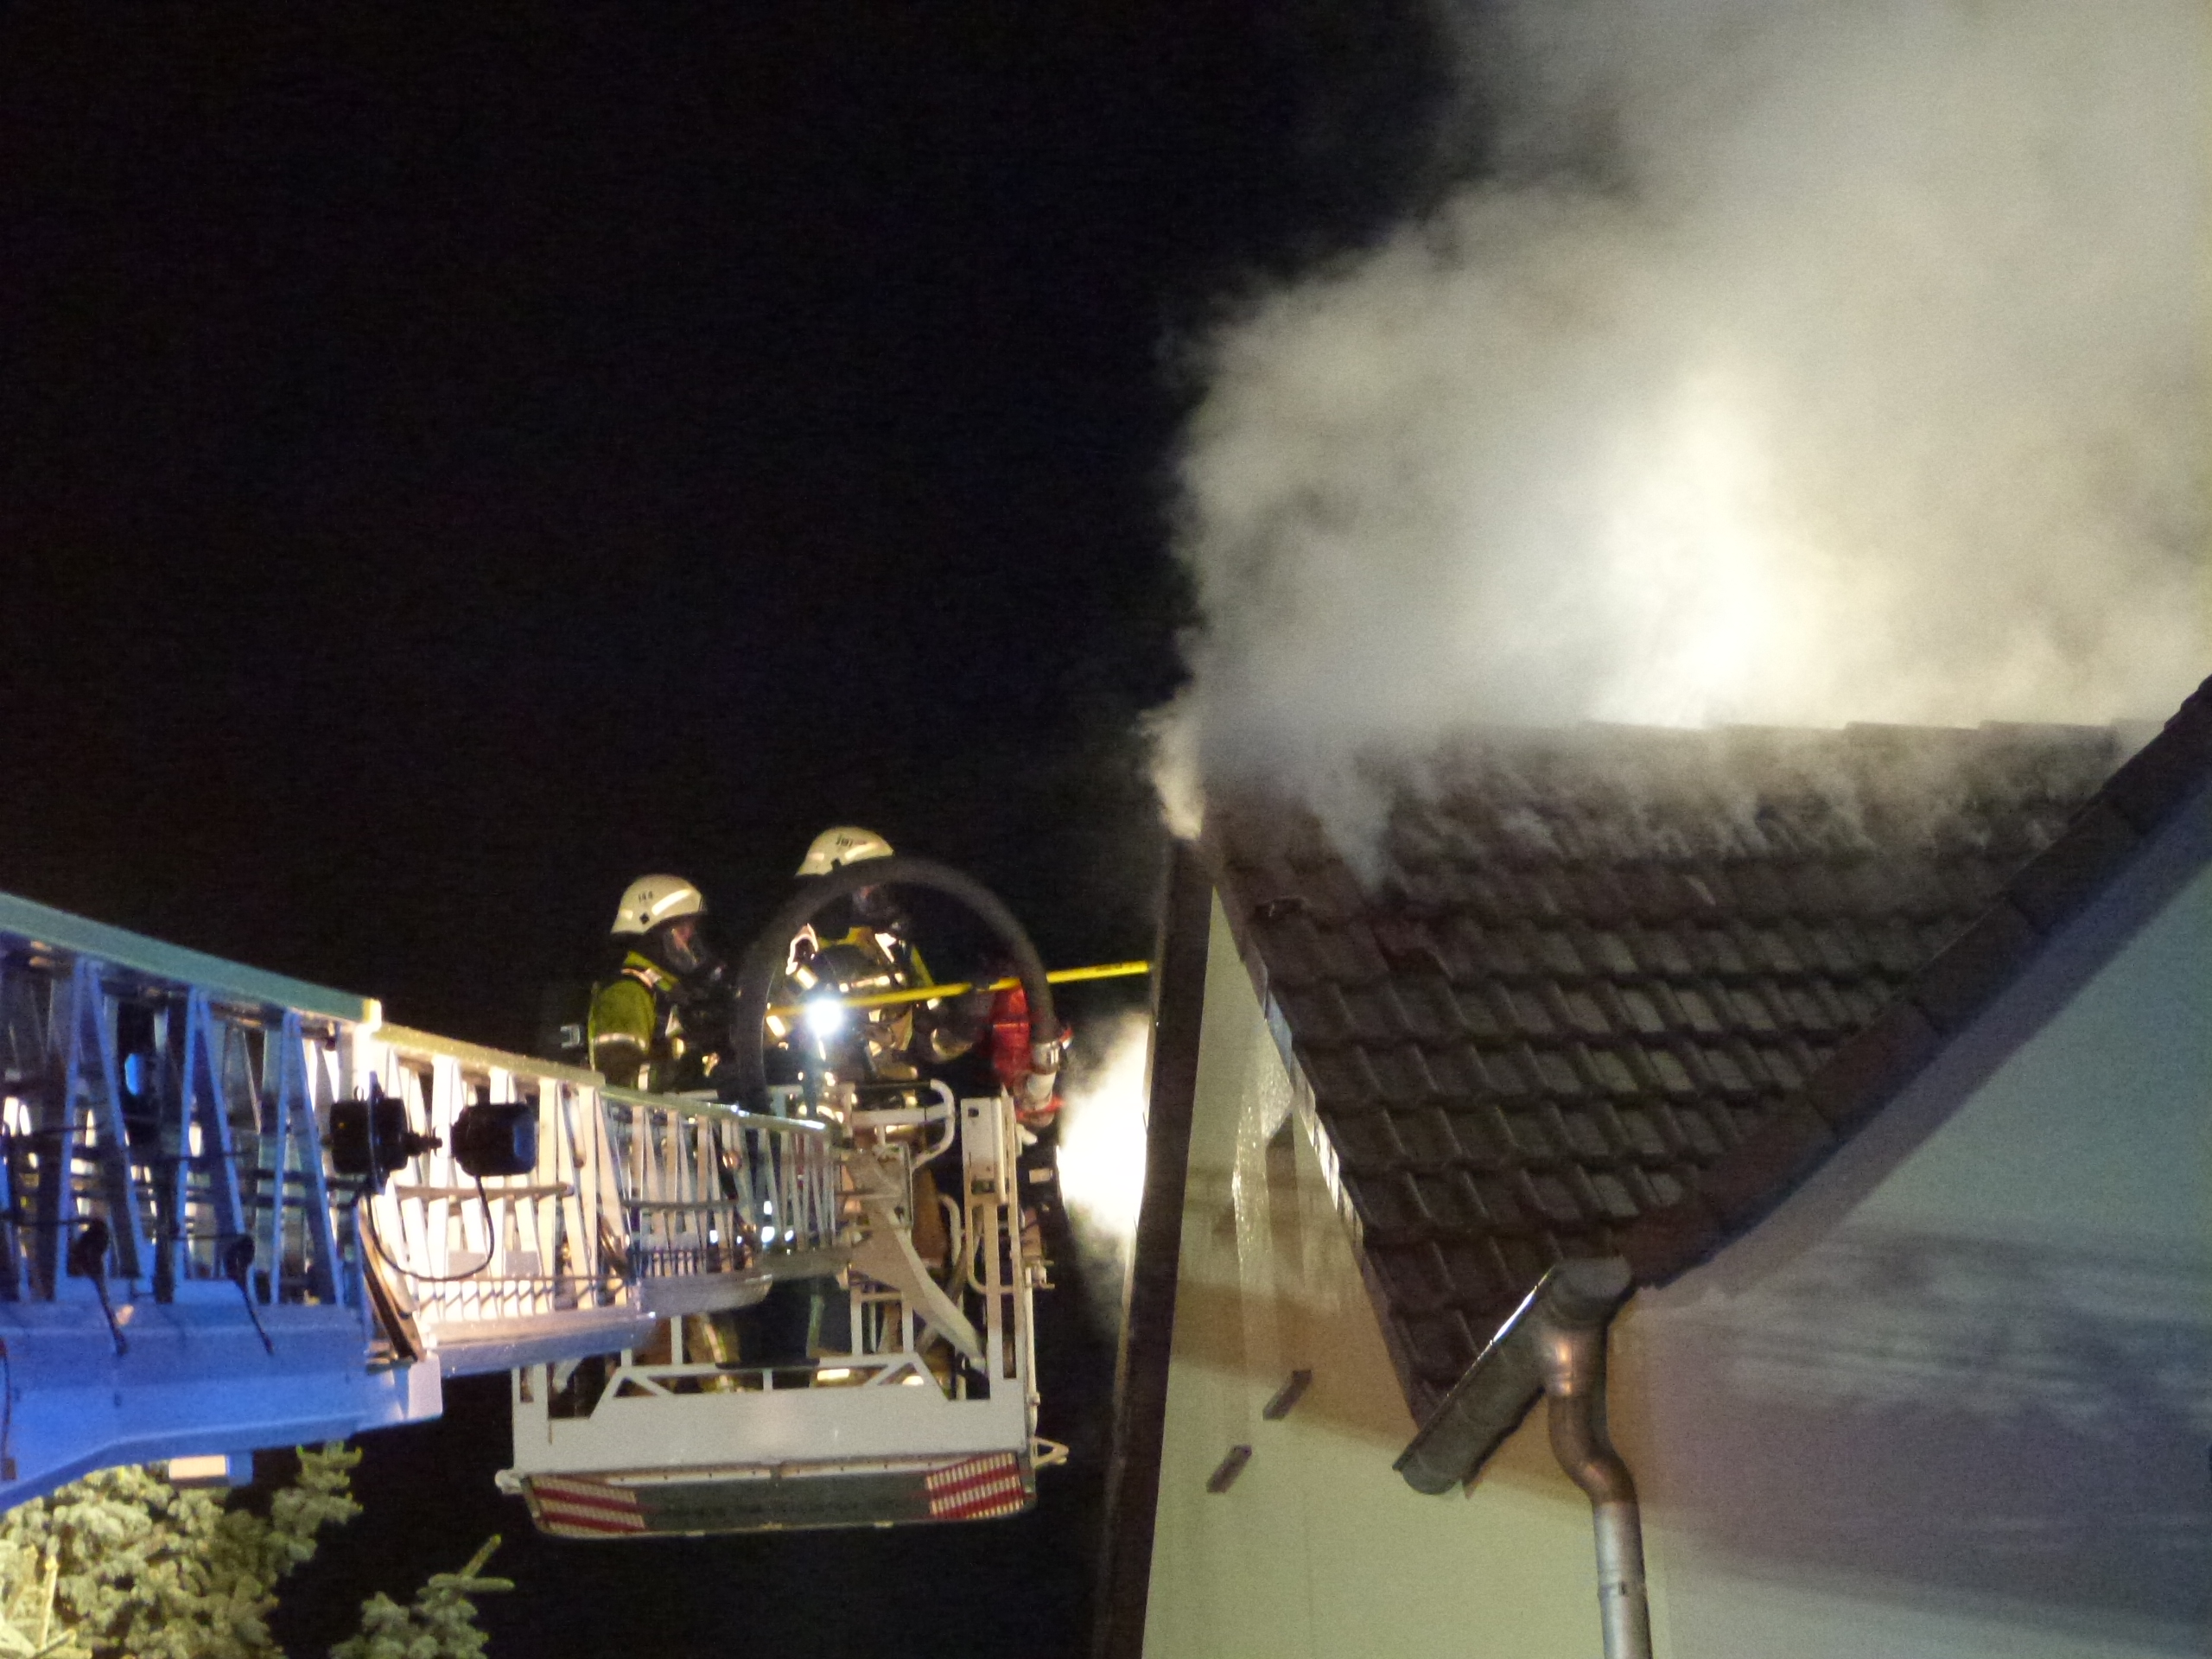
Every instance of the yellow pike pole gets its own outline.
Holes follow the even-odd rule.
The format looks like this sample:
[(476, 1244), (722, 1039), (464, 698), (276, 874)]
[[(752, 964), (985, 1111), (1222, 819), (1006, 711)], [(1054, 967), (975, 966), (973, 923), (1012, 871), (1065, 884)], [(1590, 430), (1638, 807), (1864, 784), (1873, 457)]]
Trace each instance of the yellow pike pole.
[[(950, 998), (980, 989), (995, 992), (1016, 987), (1020, 982), (1012, 976), (980, 987), (971, 981), (918, 987), (850, 998), (808, 998), (809, 1004), (830, 1001), (848, 1009), (868, 1009)], [(1150, 973), (1152, 965), (1148, 961), (1133, 961), (1052, 970), (1046, 976), (1049, 983), (1058, 984), (1140, 976)], [(789, 1004), (769, 1008), (769, 1016), (790, 1019), (803, 1013), (803, 1005)]]

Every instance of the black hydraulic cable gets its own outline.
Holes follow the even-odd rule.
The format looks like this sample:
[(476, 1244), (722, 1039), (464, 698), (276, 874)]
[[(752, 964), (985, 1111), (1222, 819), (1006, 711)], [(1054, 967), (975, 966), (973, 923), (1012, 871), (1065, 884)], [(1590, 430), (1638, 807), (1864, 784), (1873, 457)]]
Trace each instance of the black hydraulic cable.
[(112, 1236), (106, 1221), (96, 1216), (76, 1223), (83, 1230), (66, 1251), (66, 1270), (72, 1275), (90, 1278), (110, 1332), (117, 1356), (127, 1355), (130, 1348), (111, 1301), (106, 1281), (105, 1257)]
[(223, 1250), (225, 1273), (238, 1288), (251, 1322), (266, 1352), (273, 1356), (273, 1342), (262, 1325), (251, 1285), (251, 1270), (255, 1254), (254, 1240), (250, 1234), (230, 1235), (232, 1243)]
[(372, 1211), (363, 1209), (363, 1200), (372, 1196), (365, 1188), (357, 1192), (353, 1204), (358, 1224), (377, 1255), (394, 1272), (421, 1282), (435, 1284), (462, 1282), (485, 1274), (496, 1257), (494, 1222), (486, 1193), (480, 1179), (475, 1185), (486, 1214), (487, 1229), (487, 1250), (485, 1262), (461, 1274), (433, 1274), (404, 1266), (394, 1259), (383, 1245)]
[(824, 908), (865, 887), (911, 885), (940, 892), (956, 899), (988, 926), (1011, 954), (1015, 974), (1027, 995), (1033, 1047), (1057, 1044), (1060, 1031), (1042, 957), (1013, 912), (982, 884), (949, 866), (918, 857), (895, 855), (858, 861), (808, 880), (776, 911), (748, 948), (739, 968), (732, 1016), (732, 1049), (739, 1103), (748, 1111), (766, 1112), (770, 1106), (763, 1034), (771, 995), (786, 961), (791, 939)]

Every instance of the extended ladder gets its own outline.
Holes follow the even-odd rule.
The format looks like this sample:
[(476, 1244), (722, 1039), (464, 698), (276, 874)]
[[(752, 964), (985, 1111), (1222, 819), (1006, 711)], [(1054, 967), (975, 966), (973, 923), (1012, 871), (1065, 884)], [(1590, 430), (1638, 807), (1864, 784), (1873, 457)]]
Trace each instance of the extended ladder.
[[(293, 1446), (437, 1415), (442, 1377), (640, 1348), (669, 1320), (757, 1301), (779, 1274), (821, 1274), (861, 1236), (841, 1210), (842, 1160), (830, 1126), (606, 1089), (597, 1074), (386, 1026), (376, 1001), (259, 972), (0, 894), (0, 1508), (106, 1465)], [(439, 1141), (382, 1183), (338, 1171), (328, 1144), (334, 1109), (378, 1096), (402, 1105), (408, 1130)], [(535, 1126), (535, 1167), (524, 1174), (475, 1180), (454, 1160), (454, 1124), (467, 1107), (516, 1103)]]

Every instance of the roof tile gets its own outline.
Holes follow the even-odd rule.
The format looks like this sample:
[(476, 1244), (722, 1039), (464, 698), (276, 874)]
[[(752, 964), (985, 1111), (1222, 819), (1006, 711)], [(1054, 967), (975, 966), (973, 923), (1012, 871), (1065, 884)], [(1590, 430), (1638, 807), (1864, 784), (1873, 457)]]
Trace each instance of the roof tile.
[(1507, 1027), (1497, 1003), (1482, 988), (1471, 987), (1454, 989), (1452, 1001), (1463, 1029), (1471, 1035), (1487, 1042), (1500, 1042), (1506, 1036)]
[(1425, 1243), (1371, 1244), (1367, 1254), (1390, 1288), (1395, 1304), (1411, 1313), (1427, 1315), (1447, 1305), (1452, 1287), (1433, 1245)]
[(1793, 1091), (1802, 1087), (1808, 1069), (1789, 1049), (1780, 1046), (1767, 1046), (1756, 1051), (1761, 1067), (1777, 1089), (1786, 1091)]
[(1460, 1027), (1459, 1012), (1447, 983), (1441, 977), (1427, 975), (1416, 977), (1402, 976), (1392, 984), (1399, 1026), (1414, 1041), (1433, 1046), (1457, 1033)]
[(1307, 913), (1324, 929), (1339, 928), (1363, 912), (1366, 899), (1354, 874), (1340, 858), (1330, 856), (1306, 862), (1300, 871), (1301, 895), (1305, 898)]
[(1332, 1046), (1320, 1046), (1301, 1043), (1297, 1052), (1300, 1066), (1313, 1090), (1318, 1105), (1332, 1109), (1350, 1109), (1370, 1103), (1376, 1092), (1376, 1082), (1357, 1050)]
[(1280, 985), (1273, 991), (1291, 1031), (1303, 1044), (1332, 1044), (1343, 1042), (1353, 1034), (1352, 1023), (1343, 998), (1336, 985), (1324, 982), (1300, 988)]
[(1446, 1165), (1456, 1151), (1456, 1143), (1428, 1114), (1415, 1110), (1393, 1109), (1387, 1114), (1404, 1159), (1417, 1167), (1433, 1168)]
[(1647, 972), (1673, 978), (1687, 977), (1698, 970), (1684, 939), (1672, 931), (1655, 929), (1642, 936), (1645, 950)]
[(1261, 952), (1268, 964), (1271, 986), (1277, 988), (1305, 988), (1323, 978), (1328, 970), (1317, 930), (1301, 910), (1273, 912), (1264, 918), (1255, 912), (1253, 925)]
[[(1658, 999), (1663, 987), (1625, 986), (1615, 992), (1624, 1025), (1637, 1034), (1647, 1037), (1658, 1035), (1668, 1028), (1668, 1020)], [(1671, 1005), (1672, 999), (1670, 995), (1666, 1001)]]
[(1540, 1115), (1527, 1109), (1499, 1112), (1497, 1122), (1503, 1129), (1515, 1165), (1540, 1166), (1554, 1161), (1563, 1153), (1557, 1141), (1550, 1135)]
[(1649, 1161), (1656, 1161), (1674, 1156), (1675, 1144), (1662, 1130), (1662, 1121), (1648, 1109), (1631, 1107), (1624, 1109), (1618, 1114), (1627, 1149), (1632, 1156)]
[(1600, 927), (1611, 926), (1629, 918), (1632, 907), (1627, 893), (1615, 869), (1601, 866), (1581, 868), (1573, 874), (1577, 899), (1577, 913), (1587, 921)]
[(1630, 977), (1639, 971), (1635, 955), (1624, 934), (1608, 926), (1591, 929), (1584, 935), (1581, 954), (1594, 972), (1618, 978)]
[(1585, 1212), (1578, 1203), (1571, 1184), (1560, 1174), (1544, 1171), (1523, 1171), (1519, 1177), (1519, 1192), (1527, 1211), (1555, 1225), (1575, 1225), (1585, 1220)]
[(1322, 975), (1344, 988), (1364, 988), (1387, 980), (1390, 970), (1365, 929), (1355, 925), (1313, 929), (1312, 938), (1316, 964)]
[(1698, 1052), (1713, 1086), (1726, 1096), (1738, 1096), (1750, 1093), (1756, 1084), (1731, 1046), (1720, 1042), (1701, 1046)]
[(1758, 1035), (1772, 1034), (1779, 1027), (1776, 1007), (1766, 990), (1755, 982), (1721, 988), (1719, 995), (1734, 1026)]
[(1551, 988), (1550, 999), (1553, 1013), (1563, 1030), (1579, 1033), (1586, 1038), (1603, 1038), (1611, 1035), (1614, 1027), (1597, 990), (1582, 983)]
[(1557, 1034), (1559, 1025), (1542, 990), (1533, 986), (1500, 985), (1496, 991), (1496, 1001), (1509, 1030), (1528, 1039), (1548, 1039)]
[(1716, 1120), (1726, 1122), (1726, 1112), (1707, 1113), (1694, 1104), (1673, 1113), (1673, 1122), (1681, 1133), (1682, 1140), (1692, 1156), (1701, 1166), (1716, 1161), (1726, 1148), (1726, 1143), (1714, 1126)]
[(1450, 1045), (1424, 1048), (1423, 1058), (1439, 1094), (1448, 1100), (1466, 1100), (1482, 1090), (1485, 1081), (1478, 1054), (1471, 1048), (1455, 1042)]
[(1422, 1218), (1406, 1176), (1368, 1170), (1354, 1176), (1355, 1199), (1370, 1245), (1401, 1245), (1416, 1241), (1416, 1230)]
[(1454, 931), (1453, 942), (1458, 956), (1454, 976), (1457, 979), (1495, 977), (1521, 978), (1532, 972), (1530, 959), (1522, 938), (1500, 919), (1479, 926), (1470, 921)]
[(1431, 1172), (1417, 1173), (1408, 1178), (1422, 1217), (1433, 1227), (1448, 1231), (1464, 1226), (1471, 1218), (1459, 1196), (1459, 1185), (1440, 1165)]
[(1487, 1082), (1487, 1092), (1495, 1096), (1516, 1101), (1532, 1093), (1535, 1085), (1531, 1071), (1524, 1063), (1522, 1055), (1506, 1046), (1485, 1046), (1478, 1052)]
[(1685, 1096), (1694, 1092), (1697, 1084), (1681, 1054), (1671, 1046), (1647, 1046), (1641, 1051), (1657, 1079), (1661, 1088), (1669, 1095)]
[(1795, 930), (1783, 920), (1777, 919), (1749, 931), (1747, 954), (1756, 971), (1783, 975), (1797, 974), (1806, 970), (1793, 936)]
[(1570, 1160), (1601, 1163), (1610, 1160), (1614, 1151), (1594, 1110), (1580, 1108), (1565, 1109), (1552, 1103), (1540, 1109), (1554, 1143), (1560, 1147)]
[(1412, 1355), (1429, 1397), (1447, 1386), (1471, 1363), (1478, 1346), (1463, 1317), (1450, 1312), (1428, 1317), (1408, 1318), (1399, 1322), (1403, 1347)]
[(1580, 978), (1587, 972), (1568, 930), (1563, 927), (1541, 927), (1532, 930), (1535, 971), (1561, 977)]
[(1722, 1011), (1726, 1005), (1726, 993), (1718, 986), (1703, 983), (1688, 983), (1669, 987), (1681, 1012), (1682, 1024), (1688, 1031), (1701, 1035), (1716, 1035), (1723, 1029)]
[(1386, 1172), (1402, 1154), (1384, 1112), (1362, 1115), (1339, 1115), (1330, 1122), (1330, 1135), (1344, 1170), (1352, 1175)]
[(1642, 1207), (1632, 1195), (1624, 1177), (1604, 1170), (1588, 1178), (1591, 1183), (1594, 1203), (1605, 1218), (1616, 1224), (1631, 1222), (1642, 1213)]
[(1499, 1233), (1494, 1236), (1498, 1254), (1504, 1265), (1507, 1282), (1531, 1287), (1556, 1258), (1542, 1245), (1532, 1224), (1513, 1231)]
[(1623, 1051), (1611, 1046), (1586, 1049), (1587, 1069), (1597, 1087), (1617, 1096), (1631, 1097), (1640, 1092), (1643, 1086)]
[(1785, 1025), (1799, 1032), (1824, 1037), (1840, 1029), (1847, 1016), (1832, 986), (1826, 980), (1815, 977), (1796, 982), (1781, 988), (1781, 995), (1786, 1014)]
[(1537, 1087), (1544, 1094), (1555, 1098), (1579, 1099), (1590, 1091), (1574, 1065), (1570, 1053), (1547, 1046), (1530, 1049), (1530, 1056)]
[(1365, 1045), (1376, 1046), (1392, 1043), (1404, 1035), (1396, 1011), (1395, 996), (1387, 984), (1363, 985), (1347, 984), (1338, 987), (1350, 1037)]
[(1437, 1092), (1418, 1046), (1387, 1042), (1374, 1046), (1363, 1046), (1360, 1052), (1376, 1082), (1376, 1096), (1387, 1106), (1402, 1106), (1433, 1098)]
[(1457, 1158), (1484, 1171), (1503, 1167), (1514, 1154), (1511, 1134), (1497, 1106), (1482, 1109), (1464, 1108), (1446, 1112), (1445, 1122)]
[(1513, 1184), (1508, 1173), (1469, 1176), (1467, 1184), (1477, 1196), (1478, 1211), (1488, 1218), (1488, 1237), (1496, 1249), (1497, 1240), (1525, 1230), (1529, 1223), (1522, 1211)]
[(1463, 1305), (1480, 1306), (1495, 1304), (1504, 1293), (1496, 1253), (1487, 1247), (1487, 1242), (1464, 1236), (1440, 1243), (1439, 1252), (1455, 1293), (1455, 1300)]

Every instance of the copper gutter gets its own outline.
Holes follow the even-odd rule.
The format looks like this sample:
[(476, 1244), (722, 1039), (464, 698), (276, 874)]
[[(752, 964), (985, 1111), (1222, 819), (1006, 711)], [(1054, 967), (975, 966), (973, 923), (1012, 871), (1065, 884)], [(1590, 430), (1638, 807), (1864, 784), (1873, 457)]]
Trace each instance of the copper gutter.
[(1637, 1497), (1631, 1474), (1611, 1440), (1605, 1418), (1606, 1336), (1611, 1319), (1631, 1287), (1627, 1262), (1611, 1258), (1565, 1262), (1550, 1269), (1425, 1422), (1395, 1466), (1415, 1490), (1436, 1495), (1471, 1481), (1541, 1395), (1548, 1400), (1548, 1423), (1554, 1455), (1592, 1504), (1600, 1618), (1606, 1659), (1650, 1659), (1651, 1646)]

